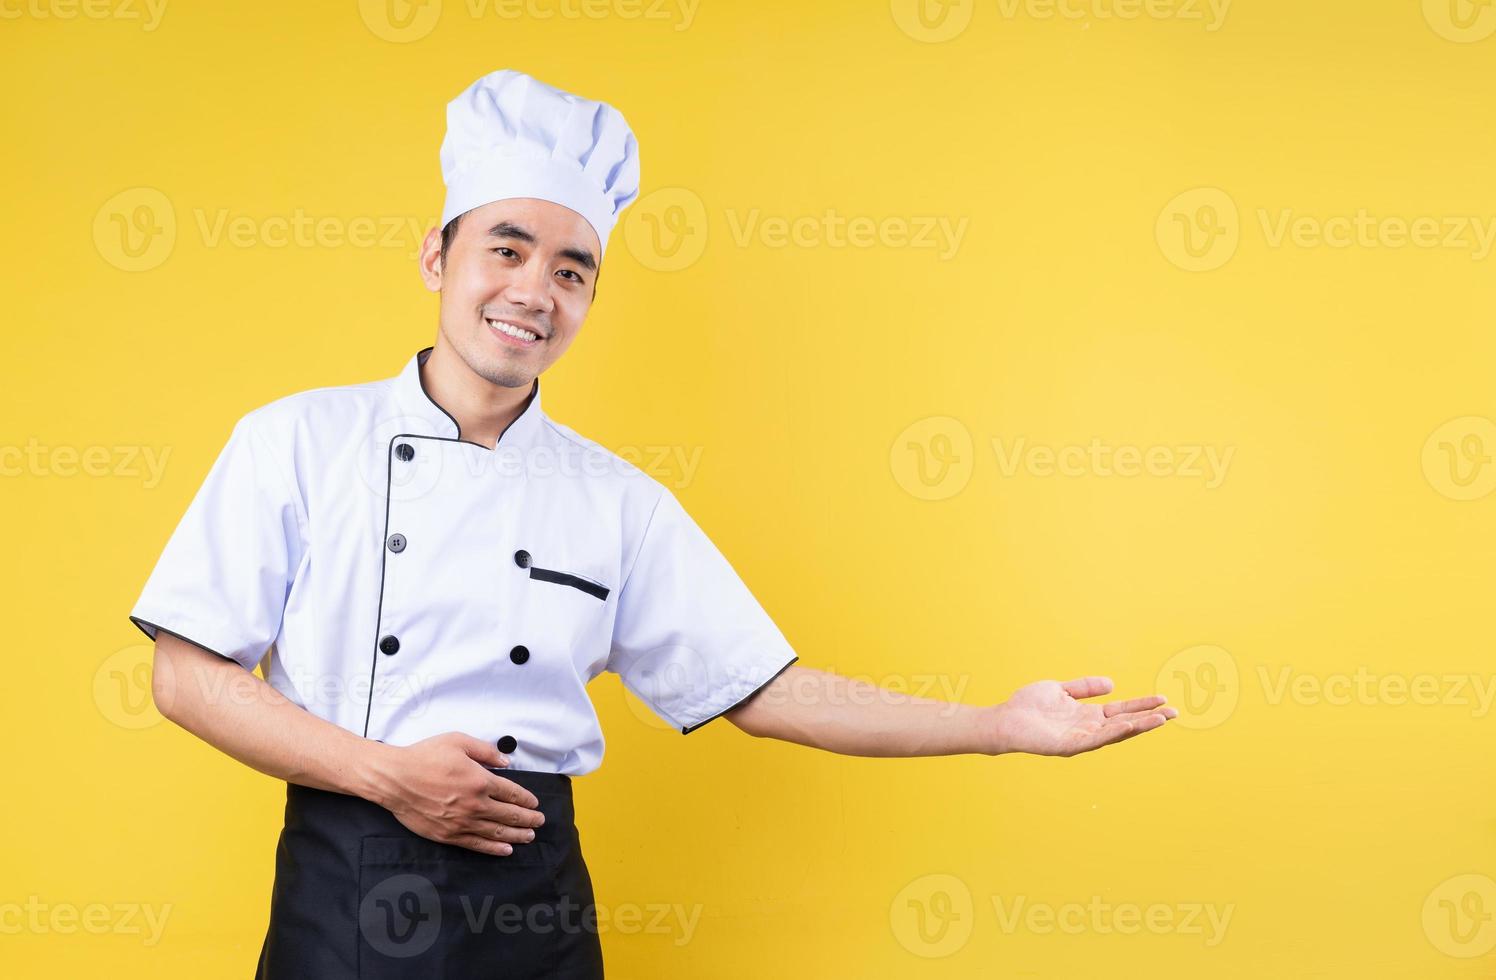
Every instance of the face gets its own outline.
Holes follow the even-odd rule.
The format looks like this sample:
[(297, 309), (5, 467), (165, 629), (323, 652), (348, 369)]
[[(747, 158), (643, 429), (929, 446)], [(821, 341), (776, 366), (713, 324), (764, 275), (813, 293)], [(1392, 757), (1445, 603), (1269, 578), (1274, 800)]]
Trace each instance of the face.
[(592, 226), (577, 212), (552, 202), (527, 197), (494, 201), (463, 214), (444, 263), (440, 255), (440, 228), (427, 233), (420, 259), (422, 277), (429, 290), (440, 292), (440, 339), (478, 375), (503, 387), (526, 387), (564, 353), (579, 331), (594, 296), (600, 244)]

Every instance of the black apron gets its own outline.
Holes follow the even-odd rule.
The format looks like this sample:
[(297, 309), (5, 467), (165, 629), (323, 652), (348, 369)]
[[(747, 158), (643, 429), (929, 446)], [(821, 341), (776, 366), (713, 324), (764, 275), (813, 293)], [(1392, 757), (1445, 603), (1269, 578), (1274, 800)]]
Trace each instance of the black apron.
[(602, 978), (603, 966), (592, 887), (574, 819), (571, 778), (563, 774), (501, 769), (489, 770), (533, 792), (546, 819), (531, 843), (515, 843), (512, 855), (498, 857), (430, 840), (411, 832), (383, 807), (360, 798), (288, 783), (285, 824), (279, 840), (269, 922), (256, 980), (387, 980), (391, 978)]

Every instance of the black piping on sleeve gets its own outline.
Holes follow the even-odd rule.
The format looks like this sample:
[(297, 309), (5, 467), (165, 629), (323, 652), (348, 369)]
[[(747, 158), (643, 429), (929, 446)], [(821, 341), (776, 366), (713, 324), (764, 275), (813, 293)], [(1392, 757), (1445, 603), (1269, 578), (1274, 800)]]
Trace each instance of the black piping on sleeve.
[(235, 659), (181, 634), (146, 620), (130, 615), (130, 620), (149, 638), (155, 640), (155, 636), (149, 631), (152, 629), (169, 634), (208, 652), (237, 664)]
[(716, 714), (694, 725), (682, 728), (682, 734), (689, 734), (744, 703), (753, 697), (799, 659), (796, 655), (750, 693)]

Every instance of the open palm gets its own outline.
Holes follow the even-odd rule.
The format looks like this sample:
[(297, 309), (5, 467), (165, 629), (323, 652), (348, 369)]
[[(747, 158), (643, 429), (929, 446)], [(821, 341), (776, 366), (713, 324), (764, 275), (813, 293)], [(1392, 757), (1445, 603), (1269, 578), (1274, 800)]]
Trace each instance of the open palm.
[(1051, 756), (1071, 756), (1130, 738), (1164, 725), (1167, 720), (1178, 716), (1176, 709), (1163, 707), (1166, 698), (1154, 695), (1103, 704), (1085, 703), (1078, 699), (1097, 697), (1112, 692), (1112, 680), (1104, 677), (1085, 677), (1065, 682), (1049, 680), (1032, 683), (1018, 690), (999, 709), (996, 716), (999, 742), (1004, 750)]

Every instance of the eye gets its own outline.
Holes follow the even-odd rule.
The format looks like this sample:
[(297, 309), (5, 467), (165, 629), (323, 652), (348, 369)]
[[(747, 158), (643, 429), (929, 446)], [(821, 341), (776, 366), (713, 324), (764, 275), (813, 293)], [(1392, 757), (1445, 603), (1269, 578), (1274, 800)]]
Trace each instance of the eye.
[(493, 252), (515, 254), (511, 248), (504, 246), (500, 246), (490, 250)]
[(572, 276), (576, 282), (580, 283), (584, 281), (581, 276), (572, 270), (561, 270), (564, 274)]

